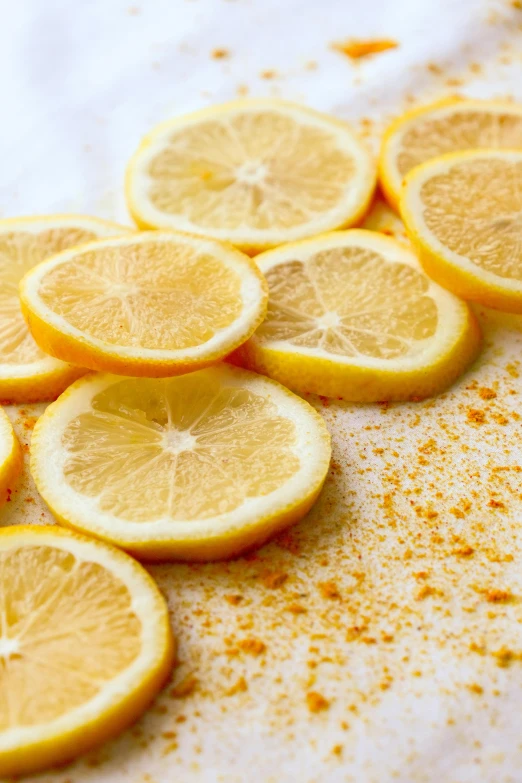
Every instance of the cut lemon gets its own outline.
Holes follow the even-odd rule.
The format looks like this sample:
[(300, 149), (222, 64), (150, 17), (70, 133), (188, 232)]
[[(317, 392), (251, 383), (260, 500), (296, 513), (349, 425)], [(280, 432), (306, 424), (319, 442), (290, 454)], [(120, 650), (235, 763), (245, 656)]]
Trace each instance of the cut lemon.
[(31, 469), (40, 493), (60, 522), (111, 541), (141, 558), (208, 560), (231, 556), (265, 539), (302, 517), (316, 499), (326, 476), (330, 457), (330, 439), (323, 420), (310, 405), (270, 380), (224, 364), (169, 380), (124, 378), (104, 374), (84, 377), (71, 386), (38, 420), (31, 442)]
[(100, 219), (74, 215), (52, 215), (54, 216), (0, 220), (0, 400), (8, 402), (29, 402), (53, 399), (85, 371), (64, 363), (43, 353), (31, 336), (21, 313), (18, 288), (21, 277), (29, 270), (47, 257), (75, 245), (101, 237), (127, 233), (130, 229)]
[(153, 580), (141, 566), (121, 551), (100, 542), (56, 527), (44, 526), (14, 526), (0, 530), (0, 776), (19, 775), (67, 761), (119, 732), (134, 721), (149, 704), (169, 674), (173, 661), (174, 648), (166, 603)]
[(253, 261), (232, 247), (219, 242), (172, 232), (149, 232), (92, 243), (57, 255), (30, 271), (21, 282), (22, 309), (35, 340), (42, 349), (53, 356), (85, 367), (128, 375), (156, 377), (184, 373), (215, 362), (246, 340), (263, 319), (266, 309), (267, 294), (265, 281)]
[(126, 183), (126, 195), (131, 214), (141, 228), (172, 228), (229, 241), (250, 253), (337, 227), (353, 225), (363, 217), (375, 188), (376, 172), (372, 157), (345, 123), (302, 106), (273, 99), (241, 100), (213, 107), (161, 124), (147, 135), (129, 164)]
[(12, 485), (21, 470), (22, 464), (22, 459), (21, 450), (17, 439), (14, 433), (11, 423), (4, 410), (0, 406), (0, 505), (8, 499)]
[(259, 256), (257, 260), (269, 283), (269, 305), (267, 318), (255, 334), (232, 359), (276, 379), (299, 392), (307, 392), (354, 401), (402, 400), (429, 396), (451, 384), (464, 370), (479, 349), (480, 333), (475, 318), (466, 304), (435, 284), (425, 275), (416, 258), (406, 247), (386, 237), (364, 229), (326, 234), (306, 241), (282, 247)]
[(522, 149), (522, 106), (505, 101), (492, 101), (472, 99), (465, 100), (453, 98), (407, 112), (392, 123), (385, 134), (380, 154), (379, 171), (381, 185), (390, 203), (398, 209), (402, 181), (408, 172), (421, 163), (444, 154), (476, 148)]
[(411, 240), (418, 250), (421, 261), (428, 274), (439, 283), (464, 298), (498, 309), (522, 314), (522, 275), (521, 252), (522, 222), (522, 152), (496, 151), (465, 152), (447, 155), (419, 166), (407, 176), (401, 203), (401, 214)]

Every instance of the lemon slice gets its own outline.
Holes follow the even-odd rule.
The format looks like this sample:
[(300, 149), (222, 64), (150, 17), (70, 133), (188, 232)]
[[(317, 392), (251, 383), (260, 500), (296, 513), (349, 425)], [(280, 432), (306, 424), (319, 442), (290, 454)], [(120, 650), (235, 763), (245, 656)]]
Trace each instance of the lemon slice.
[(236, 354), (233, 360), (276, 379), (299, 392), (307, 392), (354, 401), (378, 401), (420, 398), (436, 393), (453, 382), (476, 354), (480, 341), (479, 327), (467, 305), (434, 283), (425, 275), (416, 258), (406, 247), (382, 235), (362, 229), (327, 234), (265, 253), (256, 259), (269, 284), (269, 304), (267, 318), (251, 339)]
[(68, 215), (51, 215), (53, 216), (10, 219), (0, 221), (0, 400), (12, 402), (29, 402), (52, 399), (85, 371), (57, 360), (43, 353), (30, 335), (20, 309), (18, 286), (21, 277), (30, 269), (47, 257), (72, 246), (101, 237), (127, 233), (129, 229), (106, 221), (84, 216)]
[(114, 735), (133, 722), (149, 704), (169, 674), (173, 661), (174, 648), (166, 603), (151, 577), (137, 562), (117, 549), (57, 527), (45, 526), (13, 526), (0, 531), (0, 766), (0, 776), (30, 773), (66, 761)]
[(64, 252), (44, 262), (27, 274), (20, 284), (22, 308), (36, 342), (45, 351), (53, 356), (85, 367), (128, 375), (156, 377), (183, 373), (215, 362), (247, 339), (265, 316), (267, 297), (266, 284), (256, 265), (245, 255), (222, 243), (172, 232), (148, 232), (88, 244), (78, 249)]
[(213, 107), (161, 124), (147, 135), (129, 164), (126, 183), (126, 195), (131, 214), (141, 228), (172, 228), (227, 240), (249, 253), (331, 229), (354, 224), (362, 218), (371, 199), (376, 179), (375, 165), (369, 153), (345, 123), (301, 106), (273, 99), (241, 100)]
[(21, 450), (17, 439), (14, 433), (11, 423), (4, 410), (0, 406), (0, 505), (8, 499), (13, 481), (17, 478), (22, 466), (22, 459)]
[(409, 111), (394, 121), (385, 134), (380, 154), (379, 171), (381, 185), (389, 202), (398, 210), (401, 184), (406, 174), (417, 165), (443, 154), (477, 148), (522, 148), (522, 106), (505, 101), (492, 101), (472, 99), (465, 100), (454, 98)]
[(455, 153), (428, 162), (418, 167), (407, 176), (401, 204), (402, 217), (411, 240), (418, 250), (422, 264), (430, 277), (458, 295), (496, 309), (522, 314), (522, 275), (521, 252), (522, 222), (522, 152), (492, 151)]
[(265, 539), (305, 515), (318, 495), (327, 473), (330, 456), (330, 440), (323, 420), (310, 405), (272, 381), (226, 365), (218, 366), (173, 379), (130, 379), (107, 375), (87, 376), (74, 384), (39, 418), (31, 442), (31, 469), (40, 493), (60, 522), (109, 540), (144, 559), (182, 559), (207, 560), (230, 556)]

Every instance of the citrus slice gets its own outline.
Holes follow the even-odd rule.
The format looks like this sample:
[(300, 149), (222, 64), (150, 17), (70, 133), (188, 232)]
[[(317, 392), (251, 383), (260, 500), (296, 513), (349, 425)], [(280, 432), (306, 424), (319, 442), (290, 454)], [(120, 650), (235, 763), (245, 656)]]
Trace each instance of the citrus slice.
[(247, 252), (254, 252), (331, 229), (354, 224), (363, 217), (375, 187), (376, 173), (372, 157), (346, 123), (302, 106), (273, 99), (240, 100), (206, 109), (159, 125), (147, 135), (129, 164), (126, 183), (127, 202), (133, 218), (141, 228), (173, 228), (229, 241)]
[(385, 133), (381, 150), (379, 165), (379, 173), (381, 185), (389, 202), (398, 210), (402, 180), (410, 170), (428, 160), (447, 153), (479, 148), (522, 149), (522, 106), (505, 101), (497, 101), (453, 98), (409, 111), (394, 121)]
[(17, 439), (14, 433), (11, 423), (4, 410), (0, 406), (0, 505), (8, 499), (13, 481), (17, 478), (22, 466), (22, 459), (21, 450)]
[(480, 333), (475, 318), (466, 304), (434, 283), (426, 276), (412, 252), (394, 240), (368, 230), (355, 230), (326, 234), (265, 253), (256, 259), (269, 284), (268, 317), (250, 340), (236, 352), (233, 361), (267, 374), (299, 392), (307, 392), (354, 401), (404, 400), (429, 396), (451, 384), (464, 370), (476, 353), (480, 342)]
[(253, 261), (232, 247), (219, 242), (172, 232), (148, 232), (92, 243), (57, 255), (30, 271), (21, 282), (22, 309), (35, 340), (42, 349), (53, 356), (85, 367), (128, 375), (156, 377), (183, 373), (215, 362), (246, 340), (264, 318), (267, 300), (266, 283)]
[(262, 541), (302, 517), (316, 500), (326, 476), (330, 457), (330, 439), (323, 420), (310, 405), (270, 380), (224, 364), (173, 379), (133, 379), (107, 375), (87, 376), (74, 384), (39, 418), (31, 442), (31, 469), (40, 493), (60, 522), (111, 541), (143, 559), (180, 559), (207, 560), (228, 557)]
[(0, 530), (0, 771), (1, 776), (29, 773), (66, 761), (111, 737), (133, 722), (149, 704), (169, 674), (173, 661), (174, 648), (166, 603), (153, 580), (141, 566), (126, 554), (101, 542), (52, 526), (13, 526)]
[(439, 283), (464, 298), (504, 311), (522, 313), (522, 276), (521, 253), (522, 219), (522, 151), (493, 151), (464, 152), (447, 155), (419, 166), (407, 176), (401, 204), (402, 217), (411, 240), (418, 250), (421, 261), (428, 274)]
[(20, 310), (18, 286), (21, 277), (30, 269), (47, 257), (75, 245), (101, 237), (127, 233), (129, 229), (100, 219), (74, 215), (51, 215), (53, 216), (10, 219), (0, 221), (0, 400), (12, 402), (31, 402), (52, 399), (85, 371), (69, 365), (43, 353), (32, 338)]

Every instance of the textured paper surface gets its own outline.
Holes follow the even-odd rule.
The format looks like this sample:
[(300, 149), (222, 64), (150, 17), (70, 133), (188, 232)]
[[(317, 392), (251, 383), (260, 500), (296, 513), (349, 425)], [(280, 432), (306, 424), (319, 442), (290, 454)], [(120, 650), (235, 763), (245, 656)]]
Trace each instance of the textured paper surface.
[[(43, 783), (137, 783), (273, 781), (415, 783), (516, 783), (521, 780), (520, 705), (522, 701), (522, 505), (520, 427), (522, 319), (481, 312), (486, 349), (474, 368), (450, 392), (435, 400), (412, 405), (360, 406), (312, 401), (324, 415), (334, 439), (334, 463), (324, 492), (314, 511), (297, 527), (249, 558), (208, 566), (163, 565), (150, 568), (168, 598), (181, 660), (169, 685), (139, 723), (116, 740), (70, 766), (35, 778)], [(175, 114), (242, 95), (274, 95), (305, 102), (351, 121), (376, 148), (381, 126), (409, 105), (456, 92), (476, 96), (522, 96), (520, 84), (522, 11), (513, 3), (438, 0), (391, 2), (284, 0), (96, 0), (86, 3), (28, 0), (5, 7), (0, 36), (2, 95), (0, 210), (2, 217), (70, 210), (128, 222), (122, 191), (125, 162), (150, 126)], [(27, 475), (11, 503), (0, 514), (1, 524), (51, 521)], [(395, 38), (398, 48), (355, 62), (331, 48), (332, 42), (350, 38)], [(38, 406), (16, 406), (9, 410), (21, 440), (27, 445)]]

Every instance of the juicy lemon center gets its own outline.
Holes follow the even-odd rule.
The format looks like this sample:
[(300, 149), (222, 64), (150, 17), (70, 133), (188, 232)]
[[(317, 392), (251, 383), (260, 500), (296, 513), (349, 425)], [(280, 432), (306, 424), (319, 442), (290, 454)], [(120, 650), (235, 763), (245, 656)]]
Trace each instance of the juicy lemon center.
[(148, 196), (155, 208), (164, 213), (182, 215), (195, 224), (204, 228), (273, 230), (293, 227), (308, 223), (313, 216), (335, 209), (355, 174), (356, 166), (352, 155), (340, 147), (335, 134), (322, 127), (301, 123), (290, 116), (268, 110), (244, 112), (219, 120), (208, 120), (172, 133), (148, 165), (150, 182)]
[(282, 486), (299, 469), (300, 461), (294, 450), (296, 432), (294, 423), (279, 415), (275, 404), (268, 399), (247, 389), (221, 386), (210, 371), (201, 371), (167, 380), (124, 380), (97, 394), (91, 402), (92, 410), (81, 414), (69, 423), (61, 441), (68, 455), (64, 467), (64, 478), (76, 492), (96, 499), (100, 510), (132, 522), (146, 522), (158, 519), (183, 520), (201, 520), (234, 510), (251, 498), (266, 495)]
[(19, 303), (18, 284), (24, 274), (47, 257), (75, 244), (97, 238), (91, 232), (75, 228), (54, 228), (35, 233), (16, 231), (0, 234), (0, 363), (14, 365), (34, 362), (46, 356), (37, 346), (29, 332), (21, 312)]
[(433, 176), (421, 185), (420, 194), (423, 205), (423, 218), (429, 230), (450, 250), (469, 259), (483, 269), (504, 278), (522, 279), (521, 251), (522, 211), (522, 161), (480, 157), (452, 165), (447, 171)]
[(381, 254), (359, 247), (354, 246), (321, 251), (303, 262), (297, 260), (285, 262), (267, 271), (266, 275), (269, 286), (269, 305), (267, 318), (255, 334), (263, 342), (284, 341), (293, 345), (342, 356), (368, 356), (380, 358), (393, 358), (414, 354), (436, 333), (438, 317), (437, 306), (429, 294), (429, 280), (424, 274), (405, 264), (388, 262)]
[(23, 547), (0, 553), (0, 719), (0, 731), (19, 726), (45, 724), (95, 696), (104, 685), (132, 662), (140, 650), (141, 623), (134, 613), (130, 594), (126, 586), (103, 566), (93, 562), (79, 560), (67, 551), (45, 545)]

